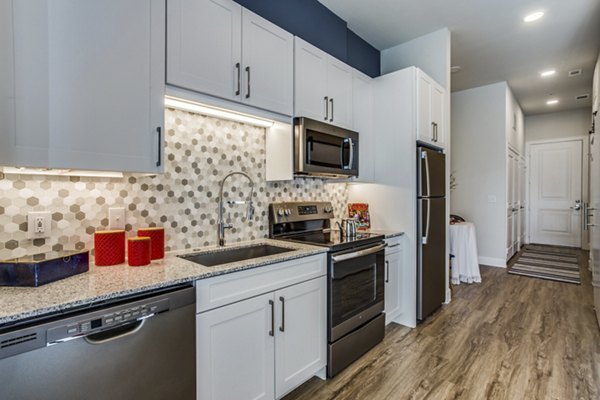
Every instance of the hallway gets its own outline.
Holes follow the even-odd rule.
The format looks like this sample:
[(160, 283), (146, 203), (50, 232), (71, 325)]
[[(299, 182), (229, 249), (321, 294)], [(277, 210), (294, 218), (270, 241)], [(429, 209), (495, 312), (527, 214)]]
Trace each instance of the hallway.
[(600, 397), (600, 334), (594, 313), (590, 272), (587, 267), (587, 252), (581, 252), (582, 286), (506, 274), (506, 269), (481, 266), (482, 284), (453, 286), (453, 301), (414, 330), (393, 324), (388, 327), (385, 340), (360, 360), (332, 380), (324, 382), (314, 378), (289, 395), (285, 399), (585, 399), (594, 399)]

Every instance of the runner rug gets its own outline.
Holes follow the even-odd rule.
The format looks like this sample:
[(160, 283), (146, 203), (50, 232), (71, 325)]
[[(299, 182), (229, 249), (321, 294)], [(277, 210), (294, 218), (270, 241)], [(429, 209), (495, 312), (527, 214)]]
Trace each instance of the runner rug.
[(562, 249), (554, 247), (550, 249), (545, 249), (541, 246), (528, 246), (519, 255), (508, 272), (512, 274), (576, 284), (580, 284), (581, 280), (577, 255), (573, 254), (571, 249)]

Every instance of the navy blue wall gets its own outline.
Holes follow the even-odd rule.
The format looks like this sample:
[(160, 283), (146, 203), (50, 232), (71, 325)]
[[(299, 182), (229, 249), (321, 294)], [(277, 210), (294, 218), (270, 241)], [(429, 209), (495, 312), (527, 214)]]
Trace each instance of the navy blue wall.
[(234, 0), (238, 3), (289, 32), (301, 38), (368, 75), (374, 77), (380, 75), (380, 52), (347, 28), (347, 23), (316, 0)]

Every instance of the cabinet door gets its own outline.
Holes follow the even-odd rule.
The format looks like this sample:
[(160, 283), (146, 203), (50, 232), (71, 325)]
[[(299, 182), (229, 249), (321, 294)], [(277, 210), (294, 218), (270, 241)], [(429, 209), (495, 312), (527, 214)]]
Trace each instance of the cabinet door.
[(242, 36), (243, 73), (242, 84), (242, 101), (253, 106), (287, 115), (293, 115), (293, 70), (294, 48), (293, 35), (248, 10), (243, 9)]
[[(165, 3), (160, 0), (135, 0), (108, 5), (98, 1), (46, 0), (34, 2), (15, 2), (15, 54), (19, 54), (18, 66), (20, 75), (16, 82), (17, 97), (23, 95), (17, 103), (17, 122), (29, 119), (29, 123), (17, 126), (17, 137), (27, 143), (30, 139), (44, 136), (41, 132), (48, 132), (48, 162), (46, 167), (145, 172), (156, 172), (162, 170), (162, 130), (164, 114), (164, 55)], [(34, 65), (27, 66), (23, 62), (32, 61), (33, 51), (37, 51)]]
[(321, 50), (297, 37), (295, 37), (294, 81), (294, 116), (303, 117), (308, 117), (316, 120), (325, 121), (329, 121), (329, 107), (327, 89), (327, 72), (329, 56)]
[(241, 99), (241, 77), (242, 73), (241, 48), (242, 7), (232, 0), (169, 0), (167, 19), (167, 83), (173, 85), (227, 99), (237, 100)]
[[(0, 165), (16, 165), (19, 158), (16, 153), (18, 148), (17, 138), (15, 134), (15, 76), (14, 72), (15, 60), (13, 36), (14, 36), (13, 23), (13, 5), (11, 0), (0, 0), (0, 119), (1, 123), (0, 134)], [(47, 154), (47, 149), (42, 149), (43, 155)], [(23, 152), (22, 156), (26, 156), (27, 152)], [(36, 157), (32, 157), (33, 162)]]
[(0, 43), (0, 91), (0, 112), (2, 123), (0, 134), (0, 164), (7, 165), (37, 167), (48, 167), (49, 126), (49, 110), (48, 51), (48, 3), (44, 0), (22, 2), (21, 1), (1, 0), (0, 27), (1, 32)]
[(196, 318), (197, 376), (197, 398), (202, 400), (219, 399), (274, 399), (274, 339), (269, 333), (273, 328), (272, 321), (273, 294), (269, 293), (199, 314)]
[(356, 181), (363, 182), (374, 182), (374, 161), (373, 156), (375, 141), (374, 133), (372, 128), (373, 124), (372, 95), (372, 79), (354, 69), (353, 74), (353, 129), (359, 133), (359, 175)]
[(430, 89), (430, 98), (431, 104), (430, 115), (431, 121), (430, 125), (433, 124), (433, 138), (434, 144), (440, 147), (445, 147), (445, 131), (444, 116), (445, 112), (444, 101), (445, 92), (443, 88), (433, 82)]
[(402, 259), (402, 253), (398, 247), (395, 251), (386, 251), (385, 260), (385, 302), (386, 324), (389, 324), (398, 314), (400, 310), (400, 282)]
[(352, 68), (340, 61), (330, 56), (327, 71), (327, 91), (329, 98), (329, 122), (335, 125), (349, 129), (353, 129), (352, 110), (353, 105), (352, 88)]
[(326, 319), (327, 306), (326, 297), (327, 289), (325, 276), (299, 284), (275, 292), (275, 300), (277, 305), (276, 320), (276, 395), (278, 399), (307, 380), (326, 365), (326, 358), (327, 354)]
[(431, 87), (432, 83), (428, 77), (420, 71), (418, 71), (417, 76), (417, 139), (424, 142), (434, 144), (433, 127), (431, 123), (431, 116), (430, 112), (431, 108)]

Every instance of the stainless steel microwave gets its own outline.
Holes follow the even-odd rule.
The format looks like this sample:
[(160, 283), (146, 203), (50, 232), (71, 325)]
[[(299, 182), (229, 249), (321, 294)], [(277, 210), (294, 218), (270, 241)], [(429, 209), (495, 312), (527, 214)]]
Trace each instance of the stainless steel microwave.
[(341, 178), (358, 176), (359, 156), (359, 146), (358, 133), (318, 121), (303, 117), (294, 118), (294, 173), (298, 176), (315, 176), (335, 178)]

